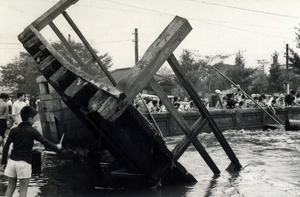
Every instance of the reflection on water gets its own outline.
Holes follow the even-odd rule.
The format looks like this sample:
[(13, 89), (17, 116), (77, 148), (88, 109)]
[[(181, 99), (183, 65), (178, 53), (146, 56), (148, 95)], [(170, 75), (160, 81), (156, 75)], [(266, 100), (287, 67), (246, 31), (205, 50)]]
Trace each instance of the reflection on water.
[[(54, 196), (58, 197), (67, 196), (151, 196), (159, 197), (166, 196), (174, 197), (177, 196), (196, 197), (223, 196), (249, 197), (258, 196), (266, 197), (281, 196), (300, 196), (300, 132), (288, 132), (279, 130), (261, 131), (244, 131), (246, 130), (232, 131), (230, 130), (223, 133), (225, 137), (232, 148), (243, 167), (240, 172), (230, 173), (225, 170), (231, 162), (212, 133), (201, 133), (198, 138), (221, 171), (221, 175), (214, 175), (193, 146), (190, 146), (179, 160), (186, 168), (199, 182), (189, 185), (180, 185), (157, 188), (153, 189), (127, 190), (122, 188), (114, 189), (100, 185), (95, 187), (95, 183), (100, 182), (97, 172), (91, 171), (91, 168), (84, 163), (63, 161), (57, 161), (54, 155), (43, 154), (43, 175), (32, 178), (28, 192), (28, 196), (41, 196), (39, 197)], [(178, 136), (164, 138), (170, 150), (181, 140), (183, 136)], [(6, 179), (1, 175), (0, 184), (0, 196), (4, 194), (7, 184)], [(16, 191), (15, 196), (18, 196)]]

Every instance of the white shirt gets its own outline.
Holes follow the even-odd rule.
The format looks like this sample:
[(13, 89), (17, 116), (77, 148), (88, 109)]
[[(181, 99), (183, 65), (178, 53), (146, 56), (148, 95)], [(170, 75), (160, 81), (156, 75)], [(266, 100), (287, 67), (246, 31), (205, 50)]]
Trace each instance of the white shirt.
[(12, 108), (12, 115), (15, 116), (15, 125), (17, 125), (22, 122), (22, 120), (20, 114), (21, 109), (26, 106), (26, 103), (23, 101), (17, 100), (13, 103)]

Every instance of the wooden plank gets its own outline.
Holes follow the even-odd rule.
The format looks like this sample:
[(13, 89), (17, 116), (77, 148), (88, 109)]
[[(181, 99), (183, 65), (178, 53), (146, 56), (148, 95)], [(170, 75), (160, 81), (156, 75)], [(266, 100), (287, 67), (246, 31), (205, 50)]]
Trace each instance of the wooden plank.
[(89, 101), (89, 108), (88, 108), (90, 113), (97, 111), (103, 104), (107, 99), (108, 99), (109, 95), (104, 93), (102, 90), (98, 90), (95, 94)]
[(23, 44), (24, 44), (34, 36), (33, 32), (31, 31), (29, 27), (26, 27), (22, 33), (18, 35), (18, 40)]
[(39, 31), (41, 30), (52, 21), (60, 14), (69, 7), (77, 2), (79, 0), (61, 0), (57, 3), (43, 14), (32, 23), (30, 24), (33, 26)]
[(51, 76), (50, 79), (51, 81), (55, 82), (60, 80), (60, 78), (61, 78), (69, 71), (65, 68), (63, 67), (59, 67), (61, 68)]
[(176, 16), (160, 35), (147, 50), (144, 55), (136, 65), (126, 73), (126, 74), (118, 84), (117, 87), (125, 93), (126, 97), (123, 101), (117, 114), (111, 119), (114, 120), (124, 112), (127, 107), (135, 98), (138, 93), (145, 87), (148, 82), (154, 75), (166, 60), (173, 52), (186, 36), (192, 29), (192, 28), (186, 19)]
[(56, 60), (52, 55), (49, 55), (48, 57), (43, 60), (39, 65), (38, 63), (38, 68), (41, 72), (42, 71), (46, 68), (53, 62)]
[(39, 47), (36, 45), (39, 45), (40, 40), (36, 37), (35, 36), (33, 37), (24, 43), (23, 46), (26, 50), (30, 50), (30, 48), (35, 47)]
[(64, 94), (65, 94), (70, 97), (72, 98), (73, 97), (89, 83), (85, 81), (84, 81), (78, 77), (64, 92)]
[(184, 72), (180, 66), (174, 55), (173, 54), (168, 58), (168, 62), (176, 75), (191, 97), (195, 104), (198, 108), (203, 117), (206, 117), (209, 121), (209, 125), (226, 153), (231, 161), (235, 164), (237, 170), (241, 168), (242, 167), (239, 161), (229, 145), (212, 117), (207, 109), (202, 102), (198, 94), (191, 84), (189, 80), (184, 73)]
[(216, 174), (220, 173), (220, 171), (214, 163), (213, 161), (202, 145), (197, 138), (197, 136), (201, 131), (201, 130), (207, 123), (207, 121), (205, 117), (203, 121), (201, 119), (195, 122), (191, 129), (186, 122), (183, 117), (174, 106), (169, 99), (162, 88), (160, 86), (155, 80), (154, 78), (151, 78), (149, 82), (150, 87), (154, 90), (157, 95), (161, 100), (170, 113), (182, 129), (186, 136), (188, 136), (188, 140), (183, 142), (187, 143), (182, 147), (181, 152), (178, 152), (175, 160), (177, 160), (188, 147), (192, 142), (194, 146), (213, 172)]
[[(118, 109), (117, 107), (121, 101), (118, 99), (112, 96), (109, 96), (108, 98), (103, 104), (97, 111), (103, 118), (107, 120), (108, 119), (119, 110)], [(114, 107), (115, 108), (109, 108), (105, 107), (107, 106), (110, 105)]]

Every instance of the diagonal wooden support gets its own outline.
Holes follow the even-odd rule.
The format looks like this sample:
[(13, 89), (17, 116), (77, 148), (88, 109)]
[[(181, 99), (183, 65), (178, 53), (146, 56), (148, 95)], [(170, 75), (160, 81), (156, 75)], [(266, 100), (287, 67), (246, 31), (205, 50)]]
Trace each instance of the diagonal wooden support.
[(150, 78), (149, 84), (154, 91), (164, 104), (166, 108), (167, 108), (169, 112), (174, 118), (181, 128), (186, 135), (186, 140), (184, 139), (183, 143), (179, 143), (181, 144), (175, 149), (179, 151), (173, 151), (174, 155), (174, 159), (176, 162), (192, 142), (194, 146), (200, 154), (211, 169), (215, 174), (219, 174), (221, 172), (220, 171), (202, 145), (197, 138), (198, 134), (200, 133), (202, 128), (206, 125), (208, 121), (206, 119), (202, 119), (200, 118), (193, 126), (191, 130), (189, 126), (186, 122), (183, 117), (174, 106), (169, 99), (164, 91), (160, 86), (155, 80), (154, 78)]
[(97, 55), (95, 51), (92, 48), (86, 39), (77, 26), (73, 21), (69, 15), (64, 11), (62, 14), (73, 29), (84, 44), (95, 59), (98, 64), (102, 70), (106, 75), (113, 85), (114, 86), (116, 86), (116, 82), (115, 81), (112, 77), (108, 71), (105, 66)]
[(202, 102), (198, 94), (195, 90), (191, 84), (189, 80), (184, 73), (184, 72), (180, 66), (175, 56), (173, 54), (168, 58), (168, 62), (172, 68), (174, 72), (180, 81), (186, 89), (188, 93), (191, 97), (195, 104), (198, 108), (203, 117), (206, 117), (209, 121), (209, 125), (219, 142), (228, 156), (234, 166), (234, 169), (238, 170), (242, 167), (239, 161), (229, 145), (212, 117), (207, 109)]
[(84, 64), (80, 58), (72, 47), (60, 31), (57, 27), (53, 22), (50, 22), (49, 25), (51, 28), (59, 38), (69, 52), (76, 61), (81, 68), (82, 66), (83, 68)]
[(182, 41), (186, 36), (192, 29), (192, 28), (186, 19), (176, 16), (160, 35), (147, 50), (144, 55), (138, 63), (131, 69), (127, 73), (117, 85), (116, 87), (124, 92), (126, 96), (121, 105), (119, 111), (110, 119), (114, 120), (118, 118), (125, 110), (128, 106), (135, 98), (138, 93), (144, 88), (149, 81)]

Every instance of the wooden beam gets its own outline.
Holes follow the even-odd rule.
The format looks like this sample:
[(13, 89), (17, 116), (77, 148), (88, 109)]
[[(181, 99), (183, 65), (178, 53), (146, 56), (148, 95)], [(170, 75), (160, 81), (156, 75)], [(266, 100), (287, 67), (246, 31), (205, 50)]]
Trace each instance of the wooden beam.
[(118, 84), (117, 88), (123, 91), (126, 97), (121, 104), (119, 111), (111, 119), (114, 120), (120, 116), (125, 110), (128, 106), (135, 98), (138, 93), (145, 87), (148, 82), (177, 47), (192, 29), (192, 28), (186, 19), (176, 16), (160, 35), (147, 50), (144, 55), (140, 60), (134, 67), (130, 69)]
[(38, 18), (32, 23), (30, 24), (33, 26), (39, 31), (41, 30), (52, 21), (60, 14), (69, 7), (77, 2), (79, 0), (60, 0), (59, 2), (52, 7), (42, 15)]
[(175, 156), (175, 160), (178, 160), (183, 153), (188, 147), (192, 142), (194, 146), (204, 160), (215, 174), (221, 173), (220, 172), (220, 171), (214, 163), (213, 161), (202, 145), (197, 138), (198, 134), (201, 132), (202, 128), (206, 125), (208, 121), (205, 118), (204, 120), (200, 119), (201, 120), (196, 121), (191, 129), (184, 119), (183, 117), (174, 106), (169, 99), (164, 91), (160, 86), (155, 80), (154, 78), (151, 78), (149, 82), (150, 87), (154, 90), (157, 95), (161, 100), (170, 113), (182, 129), (186, 136), (187, 136), (187, 140), (184, 140), (184, 144), (181, 148), (180, 146), (180, 151), (176, 152)]
[(177, 77), (185, 88), (199, 110), (203, 117), (206, 117), (209, 121), (209, 125), (211, 129), (220, 143), (226, 153), (230, 159), (235, 165), (236, 169), (240, 169), (242, 167), (239, 161), (229, 145), (214, 120), (205, 106), (202, 102), (198, 94), (191, 84), (188, 78), (187, 78), (174, 55), (173, 54), (168, 58), (168, 62), (173, 70)]

